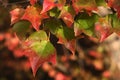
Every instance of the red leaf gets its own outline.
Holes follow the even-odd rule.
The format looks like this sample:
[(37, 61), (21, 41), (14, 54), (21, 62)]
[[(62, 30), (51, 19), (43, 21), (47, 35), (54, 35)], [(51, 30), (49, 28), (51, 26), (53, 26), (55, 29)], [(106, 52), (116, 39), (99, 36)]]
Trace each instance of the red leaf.
[(34, 29), (38, 31), (39, 29), (40, 24), (41, 26), (41, 21), (46, 18), (48, 18), (47, 14), (45, 13), (41, 15), (40, 16), (39, 11), (40, 13), (39, 8), (32, 6), (28, 6), (26, 10), (24, 15), (23, 15), (22, 19), (25, 19), (31, 22), (34, 28)]
[(76, 12), (77, 13), (84, 9), (89, 12), (93, 11), (91, 10), (96, 10), (97, 8), (95, 0), (87, 0), (87, 3), (86, 0), (72, 0), (73, 6)]
[(24, 52), (24, 53), (29, 59), (33, 73), (34, 77), (35, 76), (38, 69), (44, 62), (51, 62), (52, 64), (56, 64), (56, 54), (51, 55), (46, 58), (43, 58), (41, 57), (36, 53), (30, 49), (26, 49)]
[(64, 44), (66, 48), (70, 50), (74, 56), (75, 54), (76, 45), (75, 42), (76, 42), (74, 38), (73, 40), (68, 41)]
[(71, 27), (74, 21), (74, 17), (69, 13), (67, 12), (63, 12), (65, 13), (62, 13), (61, 17), (65, 23), (68, 27)]
[(75, 13), (75, 12), (72, 6), (64, 6), (62, 9), (59, 17), (62, 18), (62, 19), (68, 27), (71, 27), (74, 21)]
[(54, 7), (55, 7), (55, 5), (54, 0), (44, 0), (43, 4), (43, 8), (41, 12), (41, 14), (42, 14), (48, 11)]
[(65, 45), (66, 48), (71, 51), (74, 56), (75, 52), (76, 44), (75, 45), (76, 41), (75, 39), (71, 40), (67, 40), (62, 38), (62, 37), (59, 36), (59, 40), (58, 43), (61, 44)]
[(13, 24), (19, 20), (20, 20), (20, 19), (22, 16), (24, 12), (24, 9), (20, 8), (15, 8), (14, 10), (10, 11), (11, 17), (11, 24)]
[(120, 18), (120, 0), (109, 0), (108, 3), (109, 6), (115, 9), (116, 9), (118, 17)]
[(98, 35), (99, 37), (100, 35), (100, 42), (104, 41), (112, 32), (111, 32), (109, 27), (105, 26), (100, 25), (102, 24), (97, 23), (96, 25), (95, 23), (95, 30)]
[(33, 5), (38, 1), (36, 0), (30, 0), (30, 4)]

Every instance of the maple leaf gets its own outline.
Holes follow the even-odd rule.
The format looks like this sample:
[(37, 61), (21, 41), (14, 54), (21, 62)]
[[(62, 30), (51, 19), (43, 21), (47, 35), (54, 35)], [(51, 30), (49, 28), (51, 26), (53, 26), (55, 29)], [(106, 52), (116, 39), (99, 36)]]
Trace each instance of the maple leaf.
[(23, 16), (22, 15), (22, 19), (23, 19), (27, 20), (31, 22), (34, 28), (34, 29), (38, 31), (39, 29), (40, 24), (41, 26), (41, 21), (46, 18), (48, 18), (47, 14), (45, 13), (40, 15), (40, 8), (39, 8), (32, 6), (28, 6)]
[(93, 11), (91, 10), (96, 10), (97, 8), (95, 0), (72, 0), (72, 3), (74, 4), (72, 4), (77, 14), (78, 14), (78, 12), (82, 11), (80, 10), (85, 10), (89, 12)]
[(55, 5), (54, 0), (44, 0), (43, 3), (43, 8), (40, 14), (42, 14), (50, 10), (55, 7)]
[(36, 0), (30, 0), (30, 4), (33, 5), (38, 1)]
[(18, 21), (19, 21), (22, 16), (24, 13), (24, 9), (22, 8), (17, 8), (13, 9), (11, 12), (10, 10), (11, 18), (11, 24), (13, 24)]
[(36, 32), (29, 37), (26, 41), (25, 45), (26, 47), (25, 52), (24, 52), (27, 57), (28, 55), (28, 57), (30, 61), (33, 73), (34, 77), (39, 67), (45, 62), (50, 62), (54, 64), (56, 63), (56, 51), (53, 45), (47, 40), (47, 36), (45, 32), (41, 30), (41, 31)]
[(62, 19), (68, 27), (71, 27), (74, 21), (75, 12), (73, 8), (71, 7), (73, 6), (64, 6), (61, 12), (59, 17), (62, 18)]

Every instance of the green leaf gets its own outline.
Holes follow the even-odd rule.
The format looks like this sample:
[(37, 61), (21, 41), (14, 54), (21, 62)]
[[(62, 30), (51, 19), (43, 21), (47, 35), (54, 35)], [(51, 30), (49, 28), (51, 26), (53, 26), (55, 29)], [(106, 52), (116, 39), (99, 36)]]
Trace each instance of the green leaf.
[(51, 19), (46, 20), (45, 25), (45, 27), (49, 29), (52, 34), (56, 34), (58, 29), (62, 27), (61, 21), (55, 18), (51, 18)]
[(119, 34), (120, 34), (120, 20), (117, 15), (118, 14), (112, 14), (110, 15), (109, 16), (110, 20), (111, 18), (111, 23), (113, 31)]
[[(83, 12), (85, 13), (80, 13), (75, 20), (74, 25), (74, 30), (76, 28), (80, 30), (81, 31), (83, 31), (86, 35), (91, 36), (95, 35), (94, 34), (94, 25), (97, 20), (98, 20), (98, 16), (96, 14), (92, 14), (90, 17), (87, 13)], [(74, 32), (76, 33), (78, 32)], [(77, 35), (78, 35), (79, 34), (77, 34)]]
[(45, 58), (46, 58), (51, 55), (55, 53), (55, 49), (53, 45), (48, 41), (45, 40), (40, 42), (38, 41), (37, 41), (31, 44), (31, 46), (30, 46), (32, 50), (36, 52), (40, 57)]
[(26, 35), (31, 31), (30, 27), (31, 23), (29, 21), (25, 20), (22, 20), (18, 22), (14, 24), (14, 25), (12, 29), (15, 33), (16, 32), (17, 35), (20, 40), (25, 40), (26, 39)]
[(56, 7), (54, 8), (49, 11), (49, 15), (52, 17), (56, 17), (57, 18), (59, 16), (60, 12), (58, 8)]
[(50, 31), (51, 32), (55, 35), (60, 39), (61, 38), (65, 40), (70, 40), (74, 38), (74, 30), (71, 28), (69, 28), (65, 26), (63, 26), (61, 21), (56, 19), (51, 19), (47, 21), (46, 21), (45, 25)]
[(38, 30), (40, 31), (37, 31), (33, 33), (29, 36), (28, 40), (32, 40), (36, 41), (47, 40), (48, 38), (46, 32), (42, 30)]
[(61, 21), (54, 19), (49, 20), (47, 21), (45, 26), (51, 31), (49, 32), (51, 32), (59, 39), (58, 43), (65, 45), (67, 49), (68, 48), (74, 55), (75, 47), (75, 39), (74, 41), (75, 38), (74, 33), (74, 29), (66, 27), (67, 26), (63, 26)]

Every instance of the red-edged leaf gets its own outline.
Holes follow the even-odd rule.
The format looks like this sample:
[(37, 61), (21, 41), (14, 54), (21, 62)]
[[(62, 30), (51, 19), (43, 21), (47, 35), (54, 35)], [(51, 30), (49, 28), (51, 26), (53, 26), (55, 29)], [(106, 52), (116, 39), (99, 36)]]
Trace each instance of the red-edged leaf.
[(20, 19), (24, 13), (24, 9), (20, 8), (15, 8), (14, 10), (10, 11), (11, 17), (11, 24), (13, 24), (19, 20), (20, 20)]
[(73, 6), (76, 12), (77, 13), (81, 11), (81, 10), (85, 10), (89, 12), (93, 11), (91, 10), (96, 10), (97, 8), (95, 0), (72, 0)]
[(30, 4), (33, 5), (38, 1), (36, 0), (30, 0)]
[(60, 20), (53, 19), (49, 19), (51, 20), (46, 21), (45, 26), (55, 35), (57, 35), (55, 36), (59, 39), (58, 43), (65, 45), (67, 49), (68, 48), (74, 55), (75, 46), (75, 42), (74, 38), (75, 38), (74, 34), (74, 30), (72, 28), (68, 28), (68, 27), (62, 25)]
[(74, 21), (75, 12), (73, 8), (71, 7), (73, 6), (64, 6), (60, 14), (60, 16), (65, 23), (68, 27), (71, 27)]
[(75, 39), (62, 43), (63, 45), (64, 43), (65, 47), (71, 51), (74, 56), (75, 54), (76, 44), (76, 40)]
[(111, 33), (110, 27), (106, 26), (101, 25), (103, 24), (96, 23), (95, 26), (95, 30), (98, 35), (100, 38), (100, 42), (104, 41), (112, 32)]
[(94, 14), (91, 14), (91, 16), (89, 15), (85, 12), (81, 12), (79, 15), (78, 14), (74, 22), (74, 31), (76, 36), (78, 36), (82, 33), (83, 33), (89, 36), (95, 36), (94, 31), (94, 25), (95, 23), (98, 19), (98, 15)]
[(41, 21), (46, 18), (48, 18), (47, 14), (45, 13), (40, 15), (40, 9), (36, 7), (32, 6), (28, 6), (23, 16), (22, 15), (22, 19), (25, 19), (31, 22), (34, 28), (34, 29), (38, 31), (39, 29), (40, 24), (41, 26)]
[(118, 17), (120, 18), (120, 0), (109, 0), (108, 3), (108, 5), (116, 10), (117, 12)]
[(34, 44), (34, 42), (31, 44), (32, 46), (30, 49), (26, 50), (25, 54), (27, 55), (30, 61), (33, 73), (34, 77), (39, 67), (45, 62), (50, 62), (54, 64), (56, 64), (56, 52), (53, 46), (51, 46), (52, 44), (51, 43), (46, 41), (42, 41), (42, 42), (37, 43), (35, 42)]
[(48, 11), (54, 7), (55, 7), (55, 5), (54, 0), (44, 0), (43, 3), (43, 8), (41, 12), (41, 14), (42, 14)]
[(25, 46), (26, 51), (25, 49), (25, 55), (28, 56), (28, 57), (30, 61), (33, 73), (34, 77), (37, 71), (40, 66), (41, 65), (45, 62), (50, 62), (54, 64), (56, 63), (56, 51), (54, 47), (47, 39), (47, 34), (43, 31), (42, 30), (37, 32), (36, 32), (31, 35), (30, 36), (26, 41), (24, 44)]
[(41, 18), (38, 11), (37, 11), (36, 7), (32, 6), (28, 6), (26, 10), (24, 16), (23, 14), (22, 19), (24, 19), (30, 21), (35, 29), (38, 30), (39, 30), (39, 27), (41, 23)]

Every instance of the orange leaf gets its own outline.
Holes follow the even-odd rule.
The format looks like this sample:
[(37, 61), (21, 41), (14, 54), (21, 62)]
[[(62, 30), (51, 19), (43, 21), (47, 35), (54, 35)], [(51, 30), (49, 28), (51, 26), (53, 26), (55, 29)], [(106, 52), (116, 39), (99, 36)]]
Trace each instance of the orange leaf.
[(31, 22), (34, 28), (34, 29), (38, 31), (39, 29), (40, 24), (41, 26), (41, 21), (46, 18), (48, 18), (48, 17), (46, 13), (40, 15), (39, 11), (40, 13), (39, 8), (32, 6), (28, 6), (26, 10), (24, 16), (23, 14), (22, 19), (25, 19)]

